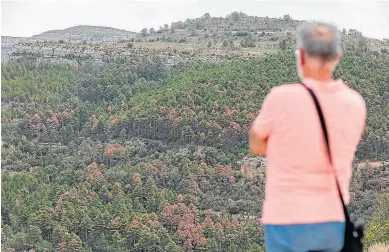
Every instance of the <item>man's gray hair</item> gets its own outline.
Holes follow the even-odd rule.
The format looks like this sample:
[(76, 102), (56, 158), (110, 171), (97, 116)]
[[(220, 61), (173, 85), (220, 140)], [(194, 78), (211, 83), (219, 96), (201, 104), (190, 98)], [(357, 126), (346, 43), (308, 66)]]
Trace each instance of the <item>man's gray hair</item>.
[(297, 37), (297, 48), (302, 48), (304, 52), (311, 56), (318, 57), (324, 61), (335, 60), (339, 54), (341, 50), (341, 33), (334, 25), (326, 23), (318, 22), (305, 22), (298, 28)]

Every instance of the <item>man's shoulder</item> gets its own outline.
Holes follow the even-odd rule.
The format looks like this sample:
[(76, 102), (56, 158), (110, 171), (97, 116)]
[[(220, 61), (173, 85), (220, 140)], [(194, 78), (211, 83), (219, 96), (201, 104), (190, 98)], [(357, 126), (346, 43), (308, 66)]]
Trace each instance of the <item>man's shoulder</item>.
[(343, 93), (341, 94), (346, 98), (344, 99), (352, 105), (361, 108), (365, 108), (365, 102), (363, 96), (357, 91), (346, 85), (344, 86), (347, 88), (345, 88)]
[(295, 83), (290, 83), (286, 84), (283, 84), (272, 88), (270, 93), (273, 97), (274, 96), (285, 98), (287, 96), (291, 97), (296, 95), (296, 93), (300, 93), (302, 86), (301, 88), (301, 84)]
[(273, 87), (272, 90), (276, 90), (278, 92), (288, 91), (297, 89), (301, 88), (301, 84), (297, 83), (285, 83), (287, 84), (283, 84)]
[[(288, 83), (277, 86), (273, 87), (270, 93), (273, 97), (277, 97), (279, 99), (294, 98), (299, 99), (306, 94), (300, 91), (304, 90), (300, 83)], [(338, 91), (341, 91), (339, 95), (345, 99), (342, 100), (347, 100), (347, 102), (359, 107), (365, 107), (365, 102), (361, 94), (357, 91), (344, 84), (343, 81), (339, 80), (340, 89), (339, 87)]]

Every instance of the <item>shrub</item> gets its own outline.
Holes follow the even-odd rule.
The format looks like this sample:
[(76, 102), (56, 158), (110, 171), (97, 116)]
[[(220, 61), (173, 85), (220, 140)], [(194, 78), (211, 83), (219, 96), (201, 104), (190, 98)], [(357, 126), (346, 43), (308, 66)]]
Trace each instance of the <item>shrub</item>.
[(388, 245), (384, 243), (378, 243), (374, 245), (369, 247), (368, 250), (368, 252), (388, 252), (389, 250), (389, 245)]

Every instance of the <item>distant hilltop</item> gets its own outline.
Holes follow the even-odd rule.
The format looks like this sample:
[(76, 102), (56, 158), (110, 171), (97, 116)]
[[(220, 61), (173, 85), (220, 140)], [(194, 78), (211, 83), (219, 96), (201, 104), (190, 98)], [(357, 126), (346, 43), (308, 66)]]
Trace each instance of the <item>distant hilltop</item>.
[(24, 40), (24, 38), (22, 37), (17, 37), (5, 36), (1, 36), (1, 45), (4, 46), (15, 44), (19, 42)]
[(2, 51), (1, 53), (2, 59), (8, 59), (13, 46), (19, 43), (49, 42), (60, 43), (83, 44), (98, 44), (117, 43), (123, 41), (127, 41), (136, 36), (139, 33), (123, 30), (117, 29), (109, 27), (97, 26), (80, 25), (60, 30), (52, 30), (44, 32), (40, 34), (29, 37), (21, 37), (1, 36), (1, 45)]
[[(299, 20), (294, 20), (290, 15), (286, 14), (278, 18), (250, 16), (241, 12), (233, 12), (223, 17), (213, 17), (207, 13), (197, 18), (174, 22), (162, 25), (157, 29), (150, 27), (145, 27), (138, 32), (117, 29), (109, 27), (81, 25), (59, 30), (51, 30), (31, 37), (21, 38), (2, 37), (2, 59), (10, 59), (27, 58), (35, 60), (63, 63), (67, 62), (73, 65), (78, 65), (86, 61), (92, 61), (97, 64), (102, 64), (109, 60), (123, 60), (132, 58), (158, 56), (166, 59), (168, 65), (175, 65), (184, 61), (196, 59), (203, 61), (217, 62), (239, 58), (255, 57), (267, 53), (272, 53), (282, 50), (294, 49), (296, 32), (298, 26), (305, 21)], [(344, 51), (356, 51), (389, 54), (389, 40), (380, 40), (364, 37), (360, 31), (352, 29), (342, 29), (342, 47)]]
[(83, 43), (81, 42), (90, 43), (94, 43), (115, 42), (128, 39), (135, 36), (138, 33), (129, 31), (117, 29), (109, 27), (97, 26), (80, 25), (60, 30), (53, 30), (47, 31), (37, 35), (30, 37), (29, 40), (36, 41), (50, 41), (72, 43)]
[(97, 43), (112, 42), (116, 42), (120, 40), (127, 39), (133, 37), (138, 33), (129, 31), (117, 29), (109, 27), (81, 25), (68, 28), (61, 30), (51, 30), (31, 37), (32, 40), (43, 41), (63, 41), (69, 43), (76, 42), (86, 42), (91, 43), (95, 42)]

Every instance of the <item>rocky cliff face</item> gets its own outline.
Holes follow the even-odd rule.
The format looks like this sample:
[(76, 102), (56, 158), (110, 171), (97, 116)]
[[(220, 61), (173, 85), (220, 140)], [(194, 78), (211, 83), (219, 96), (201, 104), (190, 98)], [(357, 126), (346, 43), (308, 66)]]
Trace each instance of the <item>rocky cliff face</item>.
[(99, 45), (117, 43), (128, 40), (136, 35), (136, 33), (107, 27), (89, 26), (76, 26), (61, 30), (55, 30), (49, 31), (27, 38), (18, 38), (2, 36), (2, 58), (6, 60), (13, 60), (23, 57), (36, 60), (37, 62), (62, 63), (79, 64), (86, 59), (92, 59), (100, 64), (106, 53), (104, 48), (99, 48)]
[(7, 59), (9, 58), (9, 54), (13, 46), (18, 43), (24, 40), (26, 38), (14, 37), (6, 36), (2, 36), (1, 39), (1, 58), (3, 59)]
[(208, 55), (200, 51), (178, 50), (168, 46), (160, 47), (149, 46), (141, 43), (127, 43), (105, 44), (94, 45), (88, 44), (75, 44), (48, 42), (21, 42), (9, 48), (8, 54), (7, 58), (15, 60), (15, 59), (24, 58), (35, 60), (37, 62), (46, 62), (52, 64), (56, 64), (65, 63), (76, 66), (85, 64), (86, 62), (100, 65), (108, 62), (125, 60), (135, 64), (140, 60), (144, 60), (153, 57), (159, 57), (167, 65), (175, 65), (190, 60), (196, 60), (215, 62), (224, 61), (232, 56), (229, 56), (220, 54)]

